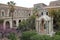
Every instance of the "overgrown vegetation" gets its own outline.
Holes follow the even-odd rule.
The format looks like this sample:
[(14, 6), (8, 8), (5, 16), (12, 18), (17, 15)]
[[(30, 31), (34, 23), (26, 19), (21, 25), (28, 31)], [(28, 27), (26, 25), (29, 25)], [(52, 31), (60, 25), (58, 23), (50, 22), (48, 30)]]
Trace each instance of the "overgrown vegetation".
[(37, 34), (36, 32), (30, 31), (25, 31), (27, 32), (23, 32), (22, 35), (21, 40), (60, 40), (60, 34), (59, 36), (60, 33), (58, 34), (53, 35), (55, 36), (43, 35)]
[(8, 39), (13, 40), (17, 40), (16, 34), (15, 33), (11, 33), (8, 35)]
[(27, 19), (28, 20), (22, 20), (24, 21), (20, 22), (18, 29), (22, 31), (22, 32), (25, 31), (31, 30), (35, 30), (35, 20), (36, 16), (34, 15), (32, 15), (32, 16)]
[(34, 32), (35, 31), (25, 31), (27, 32), (23, 32), (21, 38), (21, 40), (32, 40), (30, 38), (38, 33)]
[[(34, 9), (34, 12), (32, 16), (30, 16), (27, 20), (23, 20), (22, 22), (19, 23), (19, 26), (18, 29), (22, 31), (22, 35), (21, 35), (21, 38), (20, 38), (21, 40), (60, 40), (60, 32), (56, 32), (55, 35), (51, 37), (49, 35), (41, 35), (36, 33), (37, 33), (34, 31), (33, 30), (35, 30), (35, 20), (37, 15), (39, 17), (37, 9)], [(52, 9), (49, 12), (51, 17), (52, 16), (53, 17), (53, 24), (54, 24), (54, 28), (55, 30), (59, 30), (60, 31), (60, 10), (56, 11), (56, 10)], [(9, 5), (9, 10), (11, 11), (9, 13), (10, 13), (10, 15), (9, 16), (12, 16), (12, 20), (13, 20), (13, 15), (12, 14), (14, 13), (15, 9), (14, 7), (15, 6), (15, 3), (13, 3), (12, 1), (8, 2), (8, 5)], [(10, 33), (10, 35), (8, 36), (8, 39), (10, 39), (10, 40), (17, 40), (16, 35), (15, 33)], [(11, 3), (13, 4), (11, 5)], [(0, 20), (2, 22), (2, 20)], [(13, 13), (11, 14), (11, 13)], [(58, 20), (57, 19), (58, 19)], [(32, 31), (31, 31), (32, 30)]]
[(49, 9), (50, 16), (54, 18), (53, 19), (54, 31), (60, 31), (60, 9), (55, 9), (57, 10), (53, 9)]

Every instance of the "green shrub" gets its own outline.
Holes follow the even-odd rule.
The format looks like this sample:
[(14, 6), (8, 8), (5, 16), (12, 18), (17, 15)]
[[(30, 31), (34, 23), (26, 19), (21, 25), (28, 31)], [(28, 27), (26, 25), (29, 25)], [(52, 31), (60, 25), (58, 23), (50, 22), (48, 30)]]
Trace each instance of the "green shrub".
[(47, 35), (42, 35), (38, 34), (34, 31), (25, 31), (27, 32), (23, 32), (21, 38), (21, 40), (60, 40), (60, 36), (59, 32), (55, 33), (57, 34), (51, 37)]
[(25, 31), (27, 32), (23, 32), (21, 38), (21, 40), (30, 40), (30, 39), (32, 36), (38, 34), (36, 32), (32, 31)]
[(55, 35), (53, 38), (53, 40), (60, 40), (60, 35)]
[(31, 37), (31, 40), (51, 40), (51, 37), (46, 35), (41, 35), (37, 34), (39, 35), (35, 35)]
[(53, 38), (48, 35), (43, 35), (43, 39), (46, 40), (53, 40), (51, 39)]
[(56, 35), (60, 35), (60, 31), (59, 31), (54, 34)]
[(41, 35), (35, 35), (31, 37), (31, 40), (42, 40), (43, 39)]
[(17, 40), (15, 33), (10, 33), (8, 37), (8, 39), (13, 40)]

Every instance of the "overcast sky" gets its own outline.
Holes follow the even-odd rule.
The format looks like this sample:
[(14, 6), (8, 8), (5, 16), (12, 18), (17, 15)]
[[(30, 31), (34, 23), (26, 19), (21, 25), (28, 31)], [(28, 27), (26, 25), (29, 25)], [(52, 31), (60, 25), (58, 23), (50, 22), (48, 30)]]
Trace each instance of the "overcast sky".
[(55, 1), (53, 0), (0, 0), (0, 4), (1, 3), (7, 4), (8, 1), (13, 1), (17, 4), (16, 5), (24, 7), (33, 7), (33, 4), (40, 3), (44, 3), (48, 5), (50, 1)]

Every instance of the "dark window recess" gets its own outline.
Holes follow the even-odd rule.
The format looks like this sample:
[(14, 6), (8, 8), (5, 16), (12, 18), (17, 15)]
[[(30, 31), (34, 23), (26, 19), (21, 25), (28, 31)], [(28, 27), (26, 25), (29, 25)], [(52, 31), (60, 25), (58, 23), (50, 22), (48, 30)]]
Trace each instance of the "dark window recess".
[(48, 12), (46, 12), (46, 15), (48, 15)]
[(29, 15), (30, 17), (30, 14)]
[(35, 15), (38, 16), (38, 14)]
[(43, 15), (43, 12), (40, 14)]
[(19, 20), (19, 24), (21, 21), (22, 20)]
[(13, 23), (13, 27), (16, 27), (16, 21), (14, 19)]
[(4, 12), (2, 12), (2, 16), (4, 16)]
[(13, 16), (11, 15), (13, 14), (9, 12), (9, 17)]
[(44, 29), (46, 29), (46, 24), (44, 24)]

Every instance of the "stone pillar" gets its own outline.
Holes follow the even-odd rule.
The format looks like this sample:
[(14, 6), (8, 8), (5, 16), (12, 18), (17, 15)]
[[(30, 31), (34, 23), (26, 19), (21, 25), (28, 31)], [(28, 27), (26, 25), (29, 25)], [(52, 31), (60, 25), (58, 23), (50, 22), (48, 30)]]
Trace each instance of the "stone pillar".
[(49, 25), (50, 21), (47, 21), (47, 34), (49, 34)]
[(51, 25), (52, 31), (53, 33), (53, 17), (51, 21), (52, 22), (51, 24), (52, 26)]
[(39, 21), (39, 28), (38, 26), (39, 32), (40, 33), (41, 33), (40, 26), (41, 28), (40, 23), (41, 25), (40, 21), (41, 22), (39, 19), (38, 23)]
[(16, 25), (18, 28), (19, 24), (19, 20), (16, 20)]
[(9, 10), (8, 8), (7, 16), (9, 16)]
[(6, 28), (6, 20), (5, 22), (4, 20), (3, 25), (4, 31)]
[(34, 21), (36, 22), (36, 31), (39, 32), (38, 26), (39, 26), (38, 20)]
[(50, 35), (51, 27), (51, 20), (49, 23), (49, 33)]
[(12, 21), (8, 21), (10, 22), (10, 28), (14, 28), (12, 26)]

